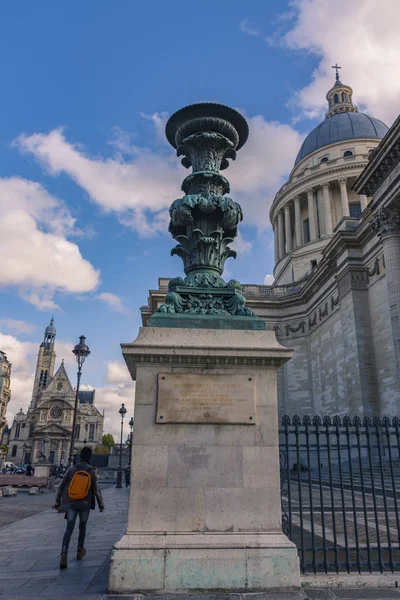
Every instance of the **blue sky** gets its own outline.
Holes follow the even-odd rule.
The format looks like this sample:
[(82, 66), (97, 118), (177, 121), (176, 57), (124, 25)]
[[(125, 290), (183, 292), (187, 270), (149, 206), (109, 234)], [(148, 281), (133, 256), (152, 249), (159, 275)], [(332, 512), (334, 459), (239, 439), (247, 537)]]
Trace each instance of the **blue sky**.
[(106, 428), (114, 430), (121, 400), (132, 406), (133, 391), (120, 360), (119, 343), (133, 341), (140, 323), (139, 307), (147, 302), (148, 289), (157, 288), (157, 277), (182, 275), (182, 262), (169, 254), (174, 242), (167, 232), (166, 209), (180, 193), (179, 186), (186, 173), (164, 139), (163, 128), (168, 115), (186, 104), (202, 101), (220, 101), (242, 110), (250, 122), (250, 140), (226, 174), (231, 182), (231, 196), (242, 204), (244, 215), (237, 260), (227, 262), (228, 275), (246, 283), (261, 283), (273, 269), (273, 242), (268, 217), (269, 205), (291, 168), (300, 143), (308, 131), (323, 118), (326, 92), (335, 78), (330, 64), (342, 63), (342, 80), (354, 87), (354, 99), (365, 110), (389, 123), (397, 116), (399, 33), (383, 16), (389, 9), (400, 16), (397, 0), (347, 2), (318, 0), (240, 2), (236, 0), (205, 1), (194, 6), (180, 0), (147, 2), (91, 0), (61, 3), (24, 1), (0, 4), (0, 51), (2, 59), (2, 90), (0, 94), (0, 203), (2, 212), (3, 272), (0, 276), (0, 342), (13, 364), (11, 415), (29, 403), (37, 345), (52, 314), (56, 317), (58, 359), (65, 358), (72, 379), (76, 378), (69, 351), (83, 332), (93, 352), (85, 365), (83, 383), (98, 388), (98, 405), (106, 410)]

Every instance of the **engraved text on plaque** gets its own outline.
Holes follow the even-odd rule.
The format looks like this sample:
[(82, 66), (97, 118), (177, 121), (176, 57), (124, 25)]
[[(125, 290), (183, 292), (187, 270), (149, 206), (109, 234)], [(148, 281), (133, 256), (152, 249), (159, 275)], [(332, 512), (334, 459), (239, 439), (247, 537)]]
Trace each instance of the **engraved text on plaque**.
[(252, 374), (213, 375), (203, 374), (158, 374), (157, 408), (156, 423), (214, 423), (237, 424), (255, 424), (255, 402), (254, 379)]

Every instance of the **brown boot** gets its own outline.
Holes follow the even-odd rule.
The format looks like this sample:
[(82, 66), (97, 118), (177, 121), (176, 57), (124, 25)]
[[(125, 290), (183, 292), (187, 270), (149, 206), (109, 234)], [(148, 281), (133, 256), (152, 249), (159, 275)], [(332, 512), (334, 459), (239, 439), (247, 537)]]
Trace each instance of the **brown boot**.
[(61, 553), (60, 564), (60, 569), (66, 569), (67, 567), (67, 552), (63, 552)]
[(86, 554), (86, 549), (84, 548), (78, 548), (77, 553), (77, 561), (79, 561), (83, 559), (83, 558)]

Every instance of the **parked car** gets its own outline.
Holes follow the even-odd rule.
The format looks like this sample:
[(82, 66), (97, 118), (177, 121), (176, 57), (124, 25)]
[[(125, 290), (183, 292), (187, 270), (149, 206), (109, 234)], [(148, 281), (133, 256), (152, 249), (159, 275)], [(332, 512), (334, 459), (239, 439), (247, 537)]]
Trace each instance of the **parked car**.
[(10, 462), (4, 462), (3, 468), (4, 466), (8, 472), (15, 469), (15, 467), (14, 463)]

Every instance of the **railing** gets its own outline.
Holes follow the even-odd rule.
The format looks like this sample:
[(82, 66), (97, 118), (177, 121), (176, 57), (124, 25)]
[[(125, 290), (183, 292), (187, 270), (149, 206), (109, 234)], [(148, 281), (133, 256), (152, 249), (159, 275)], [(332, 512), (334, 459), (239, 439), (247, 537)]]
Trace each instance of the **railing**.
[(298, 547), (302, 572), (354, 572), (393, 571), (400, 568), (400, 519), (398, 510), (400, 501), (400, 421), (398, 417), (391, 418), (329, 417), (289, 417), (285, 415), (281, 420), (280, 439), (282, 513), (282, 529)]
[(252, 297), (257, 296), (277, 298), (294, 295), (300, 293), (307, 283), (309, 278), (310, 273), (307, 273), (302, 279), (296, 282), (285, 285), (277, 286), (255, 285), (242, 285), (243, 294), (247, 297)]

